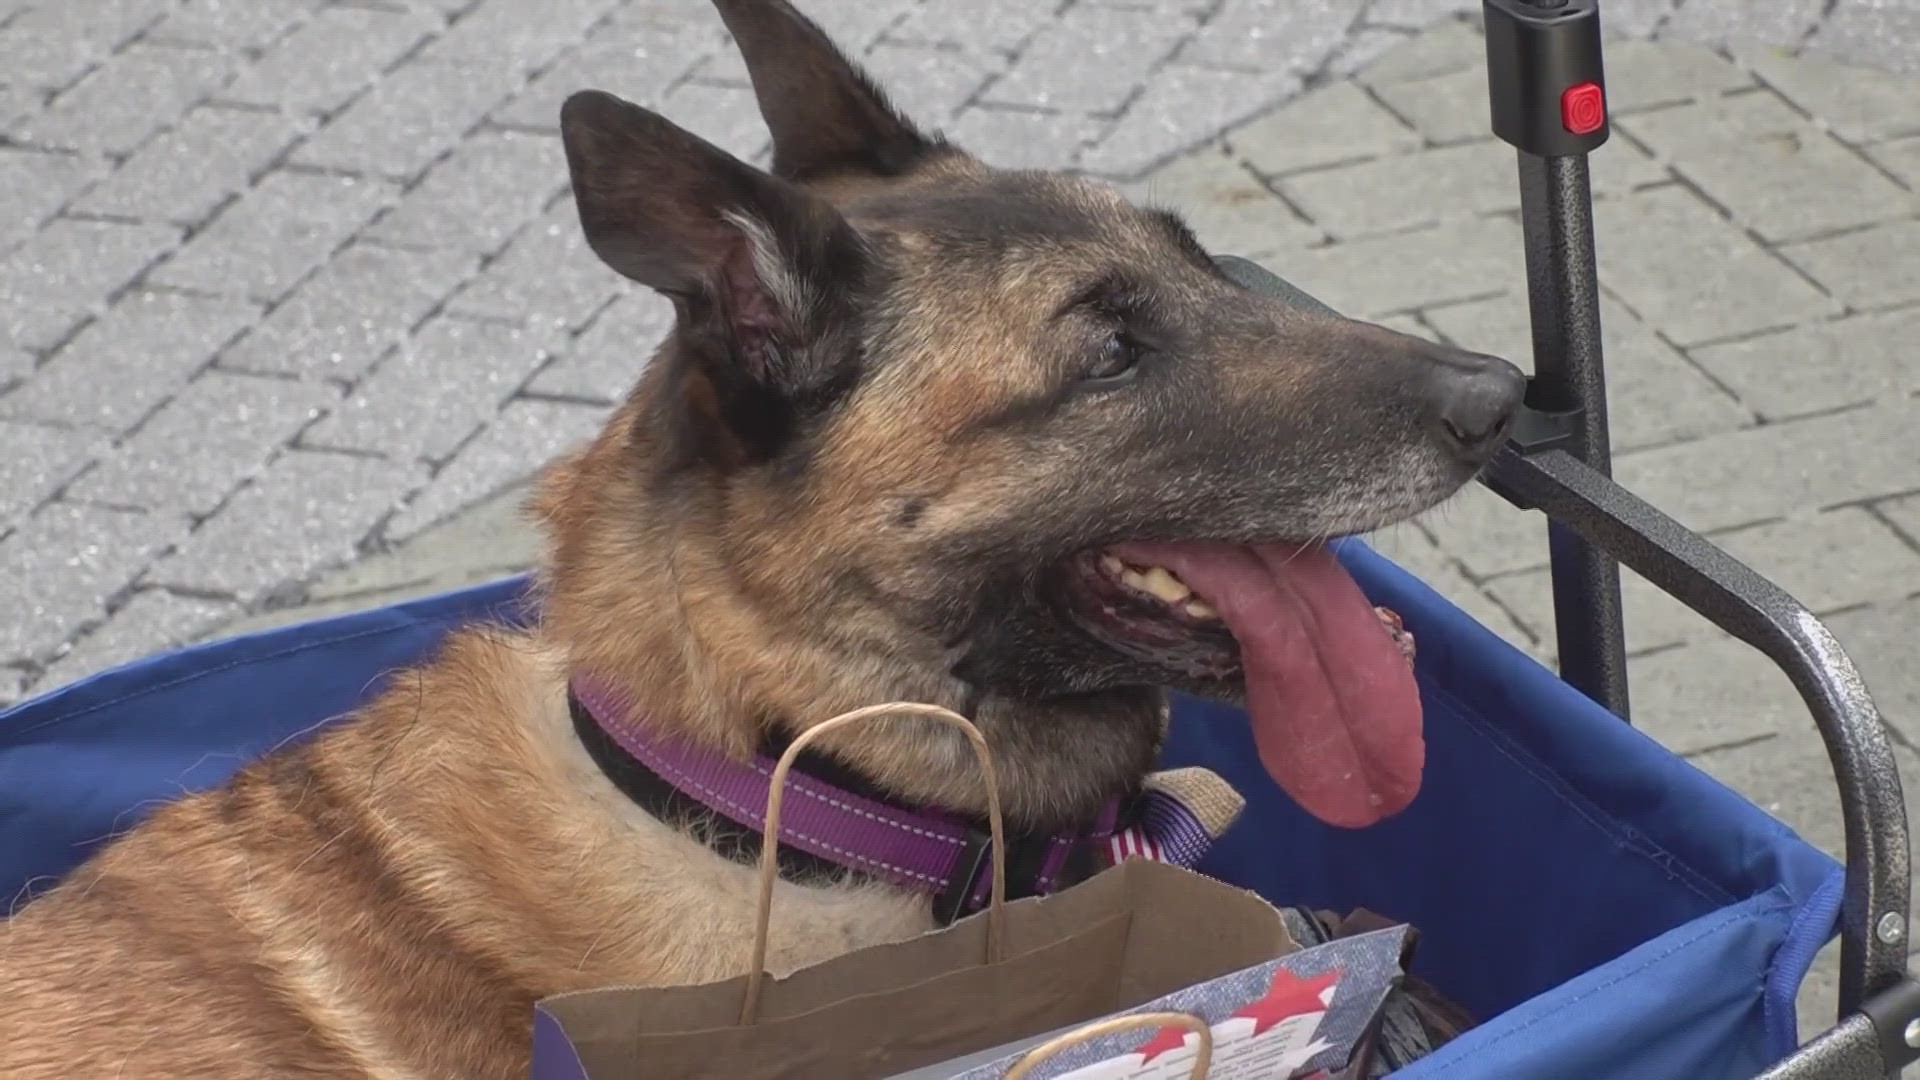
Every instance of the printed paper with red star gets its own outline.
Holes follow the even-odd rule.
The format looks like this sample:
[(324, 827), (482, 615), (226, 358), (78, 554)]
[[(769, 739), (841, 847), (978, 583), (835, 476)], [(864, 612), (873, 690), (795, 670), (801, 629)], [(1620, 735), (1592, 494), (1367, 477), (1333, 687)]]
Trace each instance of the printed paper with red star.
[[(1226, 1070), (1225, 1075), (1288, 1077), (1330, 1045), (1314, 1036), (1339, 984), (1342, 972), (1338, 969), (1305, 979), (1284, 968), (1276, 968), (1267, 992), (1213, 1026), (1214, 1071)], [(1189, 1076), (1198, 1041), (1184, 1027), (1163, 1027), (1133, 1052), (1062, 1075), (1061, 1080), (1177, 1080)]]

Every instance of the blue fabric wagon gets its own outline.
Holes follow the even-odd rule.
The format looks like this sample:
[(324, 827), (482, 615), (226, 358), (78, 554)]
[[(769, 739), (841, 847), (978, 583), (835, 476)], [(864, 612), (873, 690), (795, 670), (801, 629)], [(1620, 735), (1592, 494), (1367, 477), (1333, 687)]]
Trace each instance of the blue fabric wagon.
[[(1417, 970), (1488, 1022), (1401, 1074), (1408, 1077), (1751, 1078), (1795, 1049), (1794, 995), (1815, 953), (1837, 931), (1845, 871), (1770, 817), (1628, 726), (1379, 555), (1352, 543), (1342, 555), (1372, 598), (1399, 611), (1419, 641), (1429, 749), (1428, 782), (1409, 811), (1386, 824), (1357, 834), (1327, 828), (1294, 807), (1259, 765), (1245, 717), (1235, 708), (1180, 701), (1168, 760), (1213, 767), (1248, 795), (1249, 808), (1200, 869), (1283, 902), (1386, 911), (1423, 929)], [(0, 714), (0, 886), (9, 896), (58, 879), (100, 842), (170, 799), (220, 783), (249, 758), (311, 735), (376, 692), (392, 671), (426, 657), (449, 630), (468, 621), (534, 618), (519, 577), (441, 596), (181, 650), (97, 675)]]
[[(1329, 829), (1297, 809), (1260, 768), (1244, 713), (1225, 706), (1180, 700), (1166, 760), (1212, 767), (1247, 795), (1248, 810), (1200, 869), (1286, 904), (1381, 910), (1422, 930), (1416, 971), (1486, 1022), (1398, 1076), (1565, 1080), (1740, 1080), (1757, 1076), (1835, 1080), (1898, 1075), (1920, 1043), (1920, 995), (1907, 975), (1908, 851), (1904, 806), (1886, 735), (1851, 664), (1822, 626), (1785, 594), (1605, 479), (1606, 445), (1585, 157), (1606, 135), (1588, 113), (1538, 104), (1601, 83), (1594, 0), (1486, 0), (1495, 130), (1519, 148), (1536, 328), (1536, 375), (1528, 422), (1486, 477), (1504, 497), (1550, 516), (1563, 677), (1541, 667), (1389, 561), (1351, 541), (1341, 555), (1374, 602), (1395, 608), (1417, 638), (1428, 742), (1427, 782), (1406, 813), (1362, 833)], [(106, 838), (181, 794), (217, 785), (249, 759), (312, 735), (371, 697), (394, 670), (426, 658), (451, 629), (471, 621), (537, 619), (518, 578), (384, 608), (185, 649), (111, 670), (0, 713), (0, 894), (19, 899), (60, 878)], [(1625, 723), (1616, 558), (1770, 655), (1792, 675), (1827, 740), (1847, 817), (1846, 867)], [(1817, 951), (1843, 933), (1840, 1024), (1804, 1048), (1797, 1047), (1795, 995)], [(1292, 291), (1248, 263), (1231, 269), (1252, 287)]]

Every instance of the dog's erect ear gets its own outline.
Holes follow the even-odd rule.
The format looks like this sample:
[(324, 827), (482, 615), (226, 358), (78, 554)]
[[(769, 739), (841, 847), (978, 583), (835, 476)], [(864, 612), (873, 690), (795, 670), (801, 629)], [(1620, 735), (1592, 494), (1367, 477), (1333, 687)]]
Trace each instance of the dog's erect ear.
[(763, 117), (771, 131), (774, 149), (773, 168), (777, 175), (799, 181), (835, 175), (862, 174), (888, 177), (902, 174), (945, 145), (924, 135), (894, 109), (868, 76), (845, 57), (826, 34), (785, 0), (713, 0), (746, 62)]
[(583, 233), (593, 251), (614, 270), (675, 299), (686, 349), (697, 356), (718, 416), (764, 456), (790, 433), (798, 409), (818, 408), (827, 389), (845, 383), (843, 350), (820, 346), (860, 288), (869, 255), (860, 237), (827, 201), (743, 162), (652, 112), (601, 91), (581, 91), (568, 98), (561, 110), (562, 138)]
[[(561, 110), (562, 137), (573, 190), (584, 233), (595, 253), (620, 273), (669, 295), (687, 296), (704, 291), (740, 308), (735, 315), (750, 319), (803, 316), (808, 306), (800, 300), (817, 277), (860, 250), (859, 238), (827, 202), (742, 161), (649, 110), (600, 91), (581, 91), (568, 98)], [(787, 325), (789, 334), (805, 328)]]

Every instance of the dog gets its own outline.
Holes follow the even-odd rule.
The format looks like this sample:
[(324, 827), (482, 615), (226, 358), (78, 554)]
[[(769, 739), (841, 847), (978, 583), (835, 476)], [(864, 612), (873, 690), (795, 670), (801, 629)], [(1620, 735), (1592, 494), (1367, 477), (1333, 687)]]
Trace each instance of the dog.
[[(1508, 363), (1273, 298), (1226, 275), (1173, 212), (1132, 204), (1107, 184), (1061, 172), (999, 170), (903, 117), (821, 30), (782, 0), (714, 0), (746, 62), (773, 144), (770, 169), (748, 165), (648, 110), (592, 90), (562, 105), (562, 137), (584, 238), (611, 270), (672, 299), (677, 320), (627, 398), (593, 442), (550, 467), (529, 507), (549, 538), (530, 627), (470, 626), (324, 734), (251, 763), (221, 788), (180, 798), (109, 844), (0, 928), (0, 1074), (13, 1080), (83, 1077), (516, 1078), (528, 1071), (532, 1004), (545, 995), (607, 985), (673, 986), (737, 977), (748, 965), (754, 868), (698, 822), (649, 811), (588, 743), (571, 687), (584, 677), (632, 710), (631, 727), (736, 761), (841, 711), (900, 699), (943, 706), (972, 719), (993, 748), (1009, 829), (1034, 834), (1083, 826), (1153, 771), (1174, 689), (1246, 704), (1267, 769), (1308, 811), (1355, 828), (1397, 812), (1417, 791), (1422, 760), (1417, 699), (1400, 649), (1323, 542), (1401, 521), (1450, 497), (1491, 459), (1521, 402), (1525, 379)], [(859, 873), (785, 874), (775, 898), (768, 969), (779, 973), (938, 926), (930, 895)], [(821, 739), (820, 764), (894, 803), (978, 819), (984, 792), (966, 741), (935, 722), (902, 718)]]

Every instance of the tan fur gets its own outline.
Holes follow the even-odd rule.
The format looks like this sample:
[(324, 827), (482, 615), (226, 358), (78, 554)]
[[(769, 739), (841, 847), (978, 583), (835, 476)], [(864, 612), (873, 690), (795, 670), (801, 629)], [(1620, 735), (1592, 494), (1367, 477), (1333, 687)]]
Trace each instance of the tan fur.
[[(520, 1078), (525, 1075), (533, 1003), (546, 994), (609, 985), (674, 985), (732, 977), (747, 968), (753, 873), (635, 809), (592, 765), (571, 735), (563, 693), (568, 669), (597, 673), (630, 690), (656, 724), (741, 753), (761, 734), (757, 718), (779, 714), (815, 720), (881, 700), (908, 698), (960, 708), (966, 697), (938, 655), (916, 654), (891, 621), (856, 602), (826, 606), (807, 584), (901, 499), (922, 495), (938, 503), (929, 525), (992, 513), (995, 486), (1011, 483), (1003, 447), (967, 444), (961, 434), (978, 414), (1039, 385), (1017, 358), (1019, 329), (1042, 318), (1064, 286), (1045, 251), (1018, 276), (962, 278), (941, 270), (939, 251), (902, 234), (904, 294), (917, 297), (916, 325), (950, 327), (950, 336), (895, 342), (898, 374), (867, 389), (851, 420), (820, 454), (821, 482), (802, 508), (752, 486), (713, 494), (711, 505), (653, 504), (634, 479), (656, 452), (637, 416), (661, 390), (656, 368), (586, 450), (551, 467), (531, 507), (552, 538), (542, 577), (543, 624), (526, 634), (481, 628), (458, 633), (431, 664), (404, 673), (359, 715), (301, 748), (248, 766), (229, 786), (168, 805), (0, 927), (0, 1075), (10, 1080), (128, 1077)], [(926, 900), (872, 887), (805, 888), (782, 883), (775, 897), (770, 968), (776, 973), (932, 928)], [(982, 803), (971, 756), (906, 724), (826, 742), (898, 787), (964, 807)], [(911, 576), (913, 538), (889, 536), (875, 555), (880, 571)], [(1011, 769), (1006, 784), (1014, 810), (1045, 802), (1047, 787)], [(876, 185), (828, 183), (853, 209)], [(948, 158), (932, 170), (946, 181), (981, 175)]]
[[(1058, 827), (1143, 784), (1165, 723), (1165, 669), (1066, 630), (1032, 584), (1127, 529), (1301, 540), (1400, 520), (1453, 493), (1475, 467), (1405, 420), (1379, 428), (1370, 397), (1401, 394), (1399, 418), (1418, 413), (1421, 379), (1462, 365), (1414, 338), (1269, 303), (1228, 282), (1185, 235), (1094, 182), (1037, 173), (1003, 174), (906, 128), (784, 0), (714, 0), (744, 52), (790, 180), (754, 173), (650, 113), (603, 95), (575, 95), (561, 114), (583, 227), (603, 260), (679, 303), (677, 329), (593, 444), (548, 469), (531, 509), (548, 536), (534, 629), (470, 628), (311, 743), (256, 761), (225, 786), (163, 807), (0, 926), (0, 1079), (326, 1077), (341, 1080), (516, 1080), (527, 1075), (532, 1004), (543, 995), (609, 985), (665, 986), (728, 978), (747, 968), (754, 872), (638, 810), (585, 756), (566, 713), (566, 679), (588, 673), (628, 692), (651, 727), (741, 755), (767, 736), (880, 702), (913, 699), (968, 714), (992, 745), (1010, 825)], [(777, 888), (770, 941), (776, 973), (930, 929), (929, 898), (853, 882)], [(822, 740), (823, 749), (899, 797), (977, 813), (986, 802), (967, 742), (933, 722), (901, 718)], [(1145, 396), (1078, 394), (1115, 336), (1075, 301), (1100, 270), (1124, 271), (1184, 345)], [(813, 343), (823, 356), (863, 358), (857, 379), (823, 380)], [(762, 431), (743, 421), (770, 388), (785, 395)], [(1232, 693), (1231, 675), (1201, 674), (1202, 689)], [(1027, 670), (1037, 644), (1047, 652), (1037, 687)]]
[[(433, 665), (406, 674), (357, 720), (320, 736), (311, 747), (249, 767), (231, 786), (170, 805), (0, 928), (0, 1074), (12, 1080), (79, 1077), (524, 1077), (533, 1001), (550, 993), (609, 984), (664, 985), (730, 977), (746, 970), (754, 875), (638, 811), (600, 775), (571, 736), (558, 654), (534, 637), (479, 629), (457, 635)], [(924, 902), (868, 888), (813, 889), (781, 884), (775, 899), (770, 968), (781, 972), (868, 944), (904, 938), (929, 928)]]
[[(646, 703), (653, 722), (742, 753), (760, 733), (752, 717), (787, 714), (816, 720), (892, 697), (961, 706), (964, 692), (933, 657), (850, 653), (848, 638), (895, 646), (898, 628), (851, 603), (830, 611), (841, 623), (833, 639), (815, 633), (820, 607), (784, 609), (784, 601), (852, 535), (874, 528), (875, 492), (922, 493), (954, 508), (991, 499), (963, 490), (991, 468), (994, 453), (948, 442), (974, 411), (1021, 391), (1019, 365), (986, 362), (946, 374), (876, 386), (842, 439), (821, 454), (826, 484), (804, 513), (751, 491), (730, 493), (729, 509), (653, 506), (634, 484), (635, 464), (653, 453), (635, 417), (654, 388), (652, 374), (587, 450), (551, 468), (532, 507), (554, 539), (542, 577), (545, 621), (529, 634), (479, 628), (457, 634), (430, 665), (404, 674), (360, 715), (302, 748), (249, 766), (229, 786), (168, 805), (0, 927), (0, 1075), (12, 1080), (106, 1077), (524, 1077), (533, 1002), (550, 993), (608, 985), (671, 985), (731, 977), (746, 969), (752, 874), (637, 810), (584, 757), (565, 718), (564, 678), (569, 666), (609, 677)], [(770, 967), (777, 972), (930, 929), (926, 900), (872, 888), (808, 889), (782, 883), (775, 902)], [(1039, 317), (1039, 301), (1011, 302), (1024, 283), (1006, 282), (995, 318), (970, 319), (975, 336), (921, 345), (940, 356), (1006, 357), (1008, 325)], [(901, 738), (866, 732), (841, 741), (840, 751), (884, 777), (912, 776), (926, 767), (926, 744), (902, 723)], [(964, 752), (941, 764), (939, 793), (958, 806), (981, 801)], [(978, 303), (946, 280), (925, 305)], [(1045, 797), (1016, 774), (1010, 804)]]

